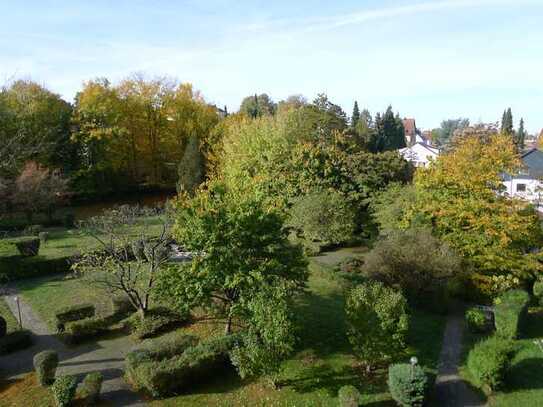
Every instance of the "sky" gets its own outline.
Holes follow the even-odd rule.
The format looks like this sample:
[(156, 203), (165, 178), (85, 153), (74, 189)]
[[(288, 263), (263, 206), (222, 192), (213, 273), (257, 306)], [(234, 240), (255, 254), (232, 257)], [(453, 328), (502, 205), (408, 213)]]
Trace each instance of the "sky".
[(245, 95), (268, 93), (276, 102), (293, 94), (303, 94), (309, 101), (322, 92), (350, 114), (355, 100), (373, 113), (385, 110), (389, 104), (403, 117), (414, 117), (420, 129), (436, 128), (444, 118), (467, 117), (474, 122), (493, 122), (499, 120), (504, 109), (511, 106), (516, 124), (522, 116), (529, 132), (540, 132), (543, 124), (543, 0), (337, 0), (333, 1), (285, 0), (170, 0), (96, 0), (90, 1), (0, 0), (0, 84), (18, 78), (34, 79), (70, 102), (86, 80), (104, 76), (115, 82), (135, 73), (143, 73), (149, 77), (166, 75), (194, 85), (208, 101), (235, 111)]

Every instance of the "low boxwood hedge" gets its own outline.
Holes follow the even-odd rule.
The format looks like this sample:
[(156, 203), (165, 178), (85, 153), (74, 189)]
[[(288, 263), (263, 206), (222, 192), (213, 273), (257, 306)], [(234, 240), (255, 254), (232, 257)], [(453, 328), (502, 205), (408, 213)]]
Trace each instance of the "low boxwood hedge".
[(78, 304), (70, 306), (64, 307), (56, 311), (55, 316), (57, 330), (62, 331), (65, 329), (65, 325), (70, 322), (81, 320), (87, 318), (93, 317), (95, 314), (95, 307), (93, 304), (85, 303), (83, 304)]
[(187, 389), (190, 385), (204, 382), (222, 373), (223, 369), (231, 366), (228, 354), (238, 341), (236, 336), (231, 335), (206, 341), (192, 347), (187, 348), (181, 355), (159, 361), (142, 361), (133, 369), (131, 377), (132, 382), (136, 388), (145, 392), (156, 398), (172, 395)]
[(143, 321), (138, 313), (134, 314), (126, 320), (126, 325), (135, 337), (139, 339), (144, 339), (154, 337), (161, 333), (167, 332), (171, 328), (176, 327), (189, 321), (189, 314), (184, 315), (164, 307), (158, 307), (153, 309), (148, 310)]
[(71, 405), (76, 393), (77, 385), (77, 377), (70, 375), (61, 376), (56, 379), (51, 388), (57, 407), (67, 407)]
[(527, 292), (522, 290), (509, 290), (497, 298), (495, 307), (494, 308), (494, 314), (496, 330), (496, 334), (503, 339), (514, 339), (518, 338), (522, 330), (523, 325), (525, 321), (530, 298)]
[(103, 380), (103, 375), (99, 372), (93, 372), (86, 375), (81, 385), (81, 389), (80, 396), (85, 401), (85, 405), (93, 406), (97, 404), (99, 400), (100, 393)]
[(51, 350), (45, 350), (34, 355), (33, 359), (33, 363), (36, 374), (39, 382), (41, 386), (46, 386), (51, 384), (54, 382), (56, 370), (59, 362), (58, 352)]
[(499, 389), (503, 384), (506, 373), (509, 367), (514, 353), (513, 344), (510, 340), (506, 340), (496, 336), (493, 336), (476, 344), (473, 349), (468, 353), (467, 366), (477, 385), (487, 392)]
[(19, 331), (14, 331), (8, 334), (2, 338), (0, 338), (0, 354), (10, 353), (18, 350), (25, 349), (33, 345), (32, 334), (29, 330), (17, 330)]
[(97, 317), (92, 317), (66, 323), (62, 337), (66, 343), (77, 344), (95, 338), (108, 332), (109, 328), (112, 323), (109, 318)]
[(18, 256), (5, 256), (0, 258), (0, 274), (5, 275), (6, 280), (13, 281), (27, 278), (31, 278), (57, 274), (66, 274), (70, 272), (71, 262), (71, 257), (57, 258), (47, 258), (42, 256), (28, 257), (16, 255)]

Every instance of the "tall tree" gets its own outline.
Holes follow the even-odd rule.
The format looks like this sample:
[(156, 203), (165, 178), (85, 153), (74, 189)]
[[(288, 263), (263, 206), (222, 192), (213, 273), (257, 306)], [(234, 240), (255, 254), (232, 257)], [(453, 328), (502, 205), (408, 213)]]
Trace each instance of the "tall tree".
[(260, 117), (266, 115), (274, 115), (277, 109), (277, 105), (273, 101), (267, 94), (264, 93), (259, 95), (256, 94), (252, 96), (245, 97), (242, 101), (239, 111), (249, 117), (254, 118)]
[(352, 128), (356, 128), (357, 125), (359, 120), (360, 120), (360, 112), (359, 107), (357, 101), (355, 101), (354, 104), (353, 111), (351, 119), (351, 126)]
[(469, 119), (465, 118), (459, 118), (453, 119), (443, 120), (439, 128), (433, 130), (432, 133), (433, 138), (437, 145), (446, 148), (453, 139), (455, 132), (460, 131), (464, 129), (469, 126)]
[(377, 134), (377, 140), (376, 151), (382, 151), (397, 150), (406, 146), (405, 133), (402, 121), (397, 114), (395, 117), (391, 106), (389, 106), (383, 116), (379, 115), (376, 118), (375, 126)]
[(518, 131), (517, 131), (515, 139), (515, 144), (517, 148), (518, 151), (521, 152), (524, 150), (525, 144), (526, 133), (524, 125), (524, 120), (525, 119), (521, 118)]
[(501, 129), (501, 133), (508, 135), (512, 137), (514, 136), (513, 119), (511, 108), (509, 108), (504, 111), (502, 118)]

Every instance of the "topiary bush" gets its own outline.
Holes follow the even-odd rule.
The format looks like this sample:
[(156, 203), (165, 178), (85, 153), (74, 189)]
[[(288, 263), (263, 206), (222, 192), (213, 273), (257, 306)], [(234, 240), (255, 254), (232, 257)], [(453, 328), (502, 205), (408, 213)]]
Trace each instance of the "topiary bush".
[(496, 299), (496, 304), (494, 308), (494, 314), (496, 330), (496, 334), (503, 339), (515, 339), (519, 337), (526, 318), (530, 298), (527, 292), (522, 290), (511, 290), (504, 293)]
[(341, 387), (338, 392), (338, 399), (340, 407), (358, 407), (361, 403), (361, 395), (358, 389), (351, 385), (347, 385)]
[(87, 304), (81, 304), (65, 307), (58, 310), (55, 314), (57, 330), (61, 332), (65, 329), (65, 323), (81, 320), (87, 318), (93, 317), (95, 314), (95, 306), (92, 304), (85, 303)]
[(65, 407), (70, 406), (75, 396), (76, 391), (77, 387), (77, 377), (70, 375), (62, 376), (57, 378), (51, 388), (57, 407)]
[(46, 350), (36, 354), (33, 359), (34, 368), (36, 372), (38, 380), (41, 386), (45, 386), (49, 385), (53, 383), (55, 379), (56, 368), (57, 368), (59, 362), (58, 353), (52, 350)]
[(15, 243), (17, 249), (22, 256), (27, 257), (31, 257), (39, 255), (40, 243), (40, 238), (28, 238), (26, 239), (22, 239), (16, 242)]
[(7, 323), (5, 319), (1, 316), (0, 317), (0, 338), (2, 338), (6, 336), (7, 332)]
[(75, 344), (83, 342), (94, 338), (107, 332), (111, 323), (108, 318), (95, 317), (92, 317), (66, 323), (63, 332), (63, 338), (67, 343)]
[(98, 403), (102, 384), (103, 380), (103, 375), (99, 372), (94, 372), (86, 375), (82, 383), (80, 396), (85, 400), (86, 405), (95, 405)]
[(189, 318), (188, 314), (184, 315), (164, 307), (159, 307), (148, 310), (143, 321), (137, 312), (126, 320), (127, 325), (134, 336), (139, 339), (150, 338), (159, 334), (167, 331), (171, 328), (187, 322)]
[(538, 305), (543, 306), (543, 280), (539, 280), (534, 283), (533, 290), (533, 294), (538, 304)]
[(484, 311), (480, 309), (476, 308), (471, 308), (466, 311), (465, 316), (465, 320), (469, 330), (474, 333), (484, 333), (489, 332), (491, 328)]
[(472, 350), (468, 353), (467, 365), (470, 372), (474, 379), (476, 384), (488, 392), (498, 389), (503, 384), (505, 375), (510, 365), (513, 354), (513, 345), (511, 341), (502, 339), (495, 335), (476, 344)]
[(401, 407), (423, 406), (428, 388), (428, 377), (420, 365), (400, 364), (394, 364), (389, 367), (388, 376), (388, 386), (392, 397)]
[(0, 338), (0, 354), (8, 353), (27, 348), (32, 346), (32, 333), (27, 330), (17, 330), (19, 331), (14, 331), (8, 334), (2, 338)]
[(349, 294), (346, 301), (346, 314), (348, 327), (347, 334), (350, 342), (356, 355), (366, 363), (368, 371), (376, 363), (386, 360), (395, 355), (405, 347), (405, 341), (408, 330), (409, 323), (407, 302), (400, 292), (386, 286), (382, 282), (368, 281), (354, 288)]

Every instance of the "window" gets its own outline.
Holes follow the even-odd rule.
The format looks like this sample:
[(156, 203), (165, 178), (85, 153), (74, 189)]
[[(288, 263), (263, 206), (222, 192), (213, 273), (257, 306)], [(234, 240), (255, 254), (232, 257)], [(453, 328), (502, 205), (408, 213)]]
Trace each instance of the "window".
[(526, 184), (519, 184), (521, 183), (517, 184), (516, 188), (516, 192), (526, 192)]

